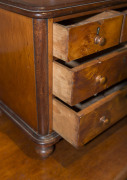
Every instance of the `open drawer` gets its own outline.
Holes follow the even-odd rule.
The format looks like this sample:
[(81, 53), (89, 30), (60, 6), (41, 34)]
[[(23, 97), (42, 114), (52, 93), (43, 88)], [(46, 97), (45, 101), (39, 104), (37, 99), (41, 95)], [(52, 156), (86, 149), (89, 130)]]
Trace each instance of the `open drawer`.
[(69, 142), (76, 147), (78, 147), (86, 143), (91, 140), (102, 132), (109, 127), (122, 118), (127, 115), (127, 82), (123, 82), (125, 83), (120, 84), (100, 95), (94, 98), (76, 105), (77, 106), (71, 107), (70, 107), (64, 104), (58, 100), (54, 98), (53, 101), (53, 129), (65, 139)]
[[(113, 51), (108, 54), (98, 57), (85, 62), (85, 57), (81, 60), (72, 61), (68, 63), (61, 61), (54, 61), (53, 64), (53, 94), (68, 104), (72, 106), (88, 98), (121, 81), (127, 78), (127, 47), (124, 47)], [(88, 56), (87, 59), (88, 60)]]
[(123, 16), (122, 14), (116, 11), (106, 11), (104, 12), (89, 18), (83, 17), (63, 21), (58, 23), (54, 23), (53, 26), (53, 55), (56, 57), (65, 61), (70, 61), (75, 60), (82, 57), (102, 50), (116, 45), (119, 44), (120, 40), (121, 30), (122, 26)]

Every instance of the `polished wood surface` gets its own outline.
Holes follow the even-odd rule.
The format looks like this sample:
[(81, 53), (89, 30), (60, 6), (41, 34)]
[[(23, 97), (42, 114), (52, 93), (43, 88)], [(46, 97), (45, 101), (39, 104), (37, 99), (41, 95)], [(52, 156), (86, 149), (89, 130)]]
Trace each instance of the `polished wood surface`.
[(34, 19), (33, 23), (34, 29), (34, 34), (35, 60), (35, 64), (36, 82), (36, 88), (37, 104), (38, 122), (38, 130), (39, 134), (44, 135), (48, 134), (49, 130), (49, 106), (51, 102), (51, 104), (53, 103), (49, 100), (51, 95), (51, 82), (48, 80), (52, 78), (52, 68), (50, 68), (51, 72), (50, 77), (49, 79), (49, 66), (52, 66), (50, 58), (48, 60), (49, 55), (48, 54), (48, 20), (37, 19), (39, 20)]
[(53, 28), (53, 55), (58, 58), (68, 62), (89, 55), (116, 45), (120, 43), (120, 39), (123, 17), (119, 12), (113, 11), (107, 11), (94, 16), (93, 16), (89, 18), (84, 17), (84, 19), (80, 17), (80, 19), (74, 19), (67, 21), (68, 20), (58, 23), (54, 23)]
[(123, 6), (123, 4), (120, 5), (119, 3), (119, 5), (109, 6), (102, 7), (98, 9), (92, 9), (88, 11), (85, 11), (77, 13), (65, 15), (63, 17), (63, 15), (59, 17), (58, 15), (58, 17), (54, 17), (53, 20), (54, 22), (58, 22), (69, 19), (74, 18), (85, 16), (93, 14), (98, 14), (105, 11), (110, 10), (114, 10), (118, 11), (122, 9), (126, 9), (124, 8), (125, 6), (126, 7), (127, 4), (125, 2), (124, 7)]
[(1, 24), (0, 33), (0, 74), (0, 108), (2, 111), (4, 113), (23, 130), (23, 133), (26, 133), (36, 144), (36, 151), (44, 158), (50, 155), (54, 148), (54, 144), (59, 141), (60, 137), (56, 132), (52, 132), (52, 57), (52, 28), (53, 24), (52, 20), (37, 20), (33, 19), (4, 10), (0, 9), (0, 20)]
[[(82, 61), (78, 60), (67, 63), (63, 63), (62, 61), (54, 61), (53, 66), (53, 94), (65, 102), (72, 106), (88, 98), (117, 83), (127, 78), (127, 49), (125, 45), (125, 47), (119, 48), (115, 50), (111, 51), (107, 54), (103, 53), (103, 55), (99, 56), (90, 58), (91, 57), (83, 58)], [(89, 59), (89, 61), (85, 63), (85, 59), (86, 61)]]
[(127, 40), (127, 10), (125, 11), (124, 12), (124, 16), (123, 27), (121, 37), (121, 42), (126, 42)]
[(37, 125), (36, 98), (35, 78), (34, 65), (34, 61), (33, 28), (32, 19), (23, 16), (10, 12), (0, 9), (0, 21), (1, 25), (0, 30), (0, 100), (13, 111), (22, 119), (29, 125), (34, 129), (37, 130)]
[[(14, 1), (5, 0), (4, 3), (7, 4), (16, 5), (18, 7), (23, 7), (28, 9), (33, 8), (35, 10), (40, 10), (44, 9), (48, 10), (52, 9), (61, 8), (65, 7), (65, 8), (69, 6), (76, 6), (80, 5), (89, 4), (101, 3), (103, 1), (101, 0), (86, 0), (85, 2), (82, 0), (73, 0), (67, 1), (69, 0), (64, 0), (58, 1), (56, 0), (52, 2), (51, 0), (35, 0), (37, 1), (31, 0), (12, 0)], [(116, 4), (121, 2), (118, 0), (114, 0), (116, 1)], [(113, 3), (113, 2), (114, 1), (110, 0), (110, 4)], [(124, 0), (120, 0), (123, 2), (125, 2)], [(0, 1), (3, 2), (2, 0)], [(103, 0), (105, 1), (107, 0)]]
[(53, 93), (53, 19), (48, 19), (48, 76), (49, 82), (48, 80), (49, 88), (49, 133), (53, 132), (52, 131), (52, 118), (53, 112), (52, 114), (53, 110), (53, 103), (52, 101), (53, 95), (52, 91)]
[(49, 18), (62, 16), (80, 12), (92, 10), (98, 10), (106, 7), (114, 9), (113, 8), (123, 7), (127, 6), (127, 4), (126, 0), (103, 0), (69, 0), (71, 1), (65, 0), (60, 0), (62, 1), (54, 0), (55, 1), (49, 0), (19, 0), (0, 0), (0, 7), (11, 11), (25, 15), (32, 17), (39, 18)]
[(36, 154), (34, 150), (34, 145), (18, 127), (5, 116), (0, 117), (0, 140), (1, 144), (0, 153), (0, 179), (5, 180), (9, 179), (10, 180), (36, 180), (41, 180), (39, 179), (48, 180), (63, 180), (61, 179), (70, 180), (68, 179), (77, 180), (127, 180), (127, 118), (121, 121), (115, 126), (110, 129), (89, 143), (81, 149), (77, 150), (70, 145), (70, 144), (63, 140), (56, 145), (56, 149), (52, 156), (44, 160), (40, 159)]
[(65, 139), (73, 145), (73, 146), (78, 147), (86, 143), (102, 132), (116, 122), (122, 118), (127, 115), (127, 111), (125, 107), (127, 106), (127, 86), (119, 85), (121, 86), (112, 88), (99, 96), (88, 101), (82, 102), (81, 103), (76, 105), (74, 108), (70, 108), (65, 105), (58, 100), (54, 99), (53, 102), (53, 129)]
[[(0, 15), (5, 12), (4, 16), (1, 16), (1, 48), (5, 53), (1, 53), (2, 61), (0, 82), (2, 89), (0, 99), (0, 108), (3, 114), (4, 113), (21, 128), (22, 128), (27, 135), (36, 143), (36, 151), (44, 158), (53, 152), (54, 144), (61, 138), (56, 132), (52, 131), (52, 113), (56, 112), (56, 119), (58, 119), (57, 113), (58, 115), (61, 110), (62, 117), (62, 108), (63, 104), (59, 102), (55, 112), (52, 103), (52, 77), (53, 45), (53, 31), (58, 35), (59, 34), (53, 30), (53, 17), (72, 15), (70, 18), (74, 18), (73, 17), (73, 13), (84, 13), (91, 12), (92, 18), (87, 18), (73, 25), (67, 25), (67, 34), (70, 27), (70, 41), (68, 54), (73, 47), (77, 47), (75, 40), (75, 33), (82, 35), (85, 30), (90, 28), (91, 33), (87, 35), (85, 40), (88, 52), (84, 54), (84, 48), (80, 48), (83, 52), (73, 51), (69, 54), (69, 58), (65, 58), (67, 61), (79, 58), (119, 44), (123, 14), (113, 11), (103, 12), (103, 9), (107, 10), (113, 8), (111, 9), (126, 7), (127, 3), (125, 0), (107, 1), (94, 0), (78, 1), (74, 0), (69, 2), (65, 0), (60, 2), (40, 0), (34, 1), (20, 0), (0, 0), (0, 5), (1, 11)], [(74, 140), (76, 145), (82, 144), (87, 142), (107, 128), (100, 128), (100, 130), (96, 121), (99, 116), (100, 126), (110, 126), (121, 118), (126, 115), (126, 94), (123, 89), (121, 91), (117, 89), (117, 91), (107, 95), (107, 91), (104, 95), (102, 100), (99, 99), (96, 103), (92, 101), (90, 107), (83, 107), (84, 105), (79, 104), (73, 112), (67, 105), (64, 113), (67, 117), (67, 111), (69, 108), (68, 115), (74, 120), (71, 125), (74, 125), (74, 129), (70, 128), (68, 132), (64, 130), (64, 134), (70, 137), (70, 143), (76, 137)], [(99, 74), (96, 78), (96, 83), (104, 84), (107, 79)], [(84, 123), (88, 114), (88, 121), (91, 114), (92, 121), (92, 125), (88, 123), (84, 133)], [(59, 127), (64, 126), (67, 119), (61, 119), (63, 124), (59, 124)], [(101, 9), (103, 13), (93, 16)], [(23, 50), (19, 51), (19, 45), (23, 45)], [(68, 34), (64, 41), (64, 42), (68, 43)], [(95, 125), (93, 132), (88, 130)], [(69, 133), (74, 130), (74, 136), (69, 134)], [(80, 42), (77, 41), (77, 45), (80, 46)], [(95, 49), (94, 45), (100, 47)], [(99, 105), (100, 101), (104, 107)], [(112, 98), (107, 101), (109, 96)], [(60, 22), (56, 24), (60, 26)], [(94, 28), (97, 30), (95, 34)], [(80, 36), (79, 40), (83, 40)], [(7, 41), (9, 37), (11, 41)], [(123, 59), (124, 63), (127, 60)], [(18, 107), (17, 110), (13, 108)], [(107, 107), (106, 111), (103, 110)], [(75, 110), (82, 108), (78, 111)], [(100, 113), (102, 116), (97, 115)], [(1, 9), (3, 9), (9, 10), (7, 11)], [(14, 11), (12, 13), (8, 11)], [(23, 16), (17, 14), (19, 14), (25, 15)], [(29, 18), (25, 16), (33, 17)], [(66, 31), (65, 24), (64, 26), (65, 30)], [(57, 41), (59, 47), (59, 41)], [(106, 103), (111, 105), (105, 105)], [(104, 112), (107, 113), (105, 116)], [(85, 28), (80, 28), (85, 26)], [(67, 123), (70, 121), (70, 118)]]

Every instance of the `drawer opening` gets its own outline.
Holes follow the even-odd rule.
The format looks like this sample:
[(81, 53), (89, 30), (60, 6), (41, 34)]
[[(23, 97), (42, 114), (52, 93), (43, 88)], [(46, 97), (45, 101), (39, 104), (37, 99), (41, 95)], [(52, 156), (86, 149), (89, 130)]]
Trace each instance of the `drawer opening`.
[(58, 24), (66, 26), (75, 24), (80, 22), (83, 21), (87, 20), (87, 19), (92, 17), (96, 15), (97, 14), (93, 14), (91, 15), (87, 15), (79, 17), (68, 19), (57, 22)]
[(53, 100), (53, 129), (65, 139), (69, 142), (76, 147), (79, 147), (88, 142), (104, 131), (118, 121), (127, 115), (127, 80), (125, 82), (118, 84), (115, 86), (100, 94), (96, 97), (80, 103), (72, 107), (55, 98)]
[(66, 27), (66, 26), (70, 27), (68, 26), (77, 26), (79, 24), (80, 26), (82, 22), (84, 25), (86, 21), (86, 23), (97, 21), (99, 21), (106, 18), (107, 17), (109, 18), (115, 16), (113, 15), (117, 16), (115, 15), (120, 15), (120, 12), (111, 10), (107, 10), (109, 11), (105, 11), (103, 12), (98, 14), (94, 14), (80, 17), (69, 19), (58, 22), (58, 24), (62, 25)]
[[(100, 54), (100, 56), (90, 56), (86, 58), (83, 58), (79, 60), (72, 61), (68, 63), (61, 60), (55, 60), (53, 63), (53, 94), (60, 99), (71, 106), (72, 106), (101, 92), (126, 79), (127, 79), (127, 47), (126, 45), (124, 46), (106, 54)], [(99, 78), (101, 79), (102, 76), (104, 80), (104, 84), (97, 80)]]
[(127, 11), (127, 7), (122, 7), (124, 8), (115, 9), (115, 11), (122, 12), (123, 12)]
[(68, 68), (72, 69), (83, 64), (87, 63), (91, 61), (96, 60), (107, 55), (117, 51), (120, 52), (124, 50), (127, 50), (127, 44), (125, 43), (123, 43), (114, 47), (112, 47), (108, 49), (101, 51), (97, 53), (92, 54), (87, 56), (73, 61), (67, 62), (64, 61), (60, 59), (58, 59), (54, 57), (54, 61), (55, 61), (67, 67)]
[[(123, 13), (122, 13), (115, 11), (106, 11), (99, 14), (89, 17), (83, 16), (85, 17), (80, 17), (62, 21), (61, 22), (53, 23), (53, 54), (55, 57), (67, 62), (75, 60), (86, 56), (103, 50), (114, 46), (118, 45), (120, 41), (121, 28), (123, 19)], [(113, 31), (110, 30), (113, 29)]]
[(122, 90), (127, 86), (127, 80), (125, 80), (121, 83), (116, 84), (118, 85), (113, 86), (106, 90), (100, 93), (96, 96), (90, 97), (90, 98), (79, 103), (74, 106), (70, 106), (59, 99), (60, 98), (54, 97), (57, 99), (61, 102), (67, 106), (71, 109), (75, 111), (76, 112), (78, 112), (88, 107), (104, 98), (113, 93), (117, 91)]

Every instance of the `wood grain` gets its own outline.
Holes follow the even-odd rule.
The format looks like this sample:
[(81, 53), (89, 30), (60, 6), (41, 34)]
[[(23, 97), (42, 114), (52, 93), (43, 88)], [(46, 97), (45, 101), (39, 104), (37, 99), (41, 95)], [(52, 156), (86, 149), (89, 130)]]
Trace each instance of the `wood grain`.
[(103, 12), (106, 7), (108, 8), (106, 9), (114, 9), (118, 8), (127, 7), (127, 3), (126, 0), (107, 0), (85, 0), (85, 3), (84, 0), (69, 0), (71, 1), (65, 0), (60, 0), (62, 1), (54, 0), (55, 1), (47, 0), (42, 0), (44, 1), (39, 0), (33, 1), (35, 0), (24, 0), (20, 1), (16, 0), (11, 1), (9, 0), (0, 0), (0, 7), (5, 9), (11, 11), (31, 17), (38, 18), (50, 18), (63, 16), (67, 15), (71, 15), (82, 12), (87, 12), (93, 10), (97, 10), (97, 11), (101, 9)]
[[(52, 94), (52, 71), (51, 54), (53, 53), (49, 52), (48, 51), (49, 45), (48, 42), (49, 42), (48, 35), (48, 20), (40, 19), (34, 19), (33, 23), (34, 27), (34, 31), (35, 57), (35, 63), (36, 83), (36, 87), (37, 103), (38, 123), (38, 130), (39, 134), (43, 135), (47, 135), (49, 132), (49, 124), (50, 114), (52, 118), (52, 114), (50, 112), (50, 102), (52, 108), (52, 103), (51, 98)], [(50, 51), (51, 51), (51, 47), (49, 50)]]
[(122, 30), (121, 37), (121, 42), (126, 42), (127, 40), (127, 10), (125, 11), (124, 12), (124, 18)]
[[(64, 24), (68, 22), (61, 22), (61, 24), (57, 23), (54, 23), (53, 28), (53, 55), (58, 58), (68, 62), (88, 55), (116, 45), (119, 44), (120, 40), (121, 31), (122, 25), (123, 15), (115, 11), (108, 11), (92, 17), (91, 18), (80, 21), (77, 23), (71, 22), (70, 21), (70, 25), (66, 25)], [(97, 29), (100, 28), (98, 35), (106, 40), (104, 45), (95, 44), (95, 38), (97, 35)]]
[(49, 87), (49, 132), (52, 132), (52, 119), (53, 109), (52, 105), (53, 103), (52, 101), (53, 95), (52, 91), (53, 93), (53, 19), (48, 19), (48, 75), (49, 81), (48, 79)]
[[(65, 139), (73, 145), (73, 146), (78, 147), (86, 143), (91, 140), (106, 129), (122, 118), (127, 115), (127, 112), (125, 107), (127, 106), (127, 86), (123, 89), (116, 90), (113, 92), (108, 93), (110, 94), (106, 94), (96, 101), (93, 99), (91, 103), (87, 102), (82, 103), (75, 107), (82, 110), (74, 110), (66, 106), (66, 105), (55, 99), (53, 101), (53, 129)], [(100, 121), (102, 117), (104, 117), (110, 121), (108, 124), (105, 124)]]
[(94, 180), (96, 175), (97, 180), (126, 180), (127, 176), (127, 155), (127, 118), (124, 119), (95, 139), (89, 143), (81, 149), (77, 150), (64, 140), (60, 141), (56, 146), (56, 150), (52, 156), (44, 160), (40, 159), (36, 154), (34, 150), (34, 145), (24, 133), (12, 122), (4, 115), (0, 117), (0, 140), (1, 144), (0, 153), (1, 154), (0, 159), (0, 179), (6, 179), (13, 180), (18, 179), (22, 180), (26, 179), (33, 180), (38, 179), (51, 180), (59, 180), (63, 179), (68, 180), (68, 179), (79, 180)]
[(0, 100), (4, 103), (10, 108), (22, 119), (29, 125), (34, 129), (37, 130), (37, 123), (36, 100), (36, 95), (35, 80), (34, 63), (34, 59), (33, 36), (33, 30), (32, 19), (13, 13), (0, 9), (0, 21), (1, 25), (0, 30), (0, 82)]
[[(127, 50), (126, 46), (122, 48), (120, 48), (105, 55), (101, 55), (100, 57), (96, 57), (86, 62), (87, 58), (84, 58), (84, 62), (80, 62), (80, 60), (68, 63), (62, 64), (60, 62), (56, 61), (53, 62), (53, 94), (58, 97), (65, 102), (72, 106), (96, 94), (97, 94), (103, 90), (108, 88), (113, 85), (127, 78)], [(98, 83), (96, 78), (100, 76), (106, 78), (106, 79), (105, 83), (101, 84), (99, 81)]]
[[(58, 22), (69, 19), (80, 17), (91, 15), (98, 14), (105, 11), (109, 10), (113, 10), (121, 12), (122, 10), (120, 9), (124, 9), (123, 4), (119, 5), (121, 4), (117, 5), (116, 5), (112, 7), (113, 6), (107, 6), (97, 9), (93, 9), (92, 11), (92, 9), (88, 11), (85, 11), (77, 13), (66, 15), (58, 17), (54, 17), (53, 20), (53, 22)], [(126, 6), (126, 4), (124, 4), (125, 8)]]
[[(53, 64), (53, 94), (58, 97), (65, 102), (71, 105), (73, 104), (72, 100), (73, 98), (73, 94), (72, 94), (74, 79), (73, 80), (74, 76), (73, 70), (72, 72), (69, 68), (67, 68), (60, 64), (54, 61)], [(80, 102), (80, 98), (79, 96), (79, 100)]]
[[(21, 0), (20, 2), (16, 0), (14, 0), (11, 2), (7, 0), (5, 0), (5, 4), (9, 4), (13, 6), (14, 4), (17, 8), (18, 7), (30, 10), (41, 10), (42, 12), (42, 8), (45, 10), (53, 10), (57, 8), (65, 8), (75, 6), (82, 5), (86, 4), (85, 5), (93, 4), (98, 3), (98, 4), (103, 2), (100, 1), (102, 0), (86, 0), (85, 4), (84, 2), (85, 1), (77, 0), (70, 0), (72, 1), (64, 0), (59, 1), (55, 0), (56, 1), (52, 2), (49, 0), (42, 0), (44, 1), (39, 0), (33, 1), (35, 0)], [(121, 3), (120, 2), (119, 0), (116, 0), (116, 2), (115, 4)], [(114, 1), (110, 0), (110, 4), (113, 4), (113, 2)], [(124, 0), (120, 0), (122, 1), (121, 2), (125, 2)], [(1, 4), (3, 1), (3, 0), (1, 0)]]

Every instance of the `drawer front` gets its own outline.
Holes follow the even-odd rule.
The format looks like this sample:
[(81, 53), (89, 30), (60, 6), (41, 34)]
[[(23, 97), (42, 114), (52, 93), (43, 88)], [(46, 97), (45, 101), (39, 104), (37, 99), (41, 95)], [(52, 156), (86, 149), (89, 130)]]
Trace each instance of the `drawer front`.
[(120, 40), (121, 30), (122, 26), (123, 14), (122, 16), (119, 12), (113, 11), (107, 11), (93, 17), (74, 24), (69, 25), (65, 25), (65, 22), (61, 23), (62, 24), (54, 23), (53, 28), (53, 52), (54, 56), (68, 62), (88, 55), (102, 50), (116, 45), (119, 44)]
[(99, 100), (95, 101), (93, 98), (92, 102), (94, 103), (88, 102), (83, 103), (85, 104), (79, 104), (79, 107), (75, 106), (74, 108), (71, 108), (67, 106), (59, 101), (55, 99), (53, 101), (53, 129), (69, 142), (76, 147), (78, 147), (86, 143), (91, 140), (109, 127), (122, 118), (127, 115), (127, 85), (123, 88), (121, 88), (114, 91), (110, 90), (110, 93), (105, 94), (100, 96)]
[(54, 62), (53, 67), (53, 94), (58, 97), (71, 106), (76, 104), (94, 95), (127, 78), (127, 48), (123, 49), (119, 49), (116, 51), (109, 54), (96, 59), (73, 68), (69, 68), (64, 65), (59, 64), (61, 63)]
[(127, 9), (124, 13), (124, 18), (123, 25), (121, 38), (121, 42), (126, 42), (127, 40)]

